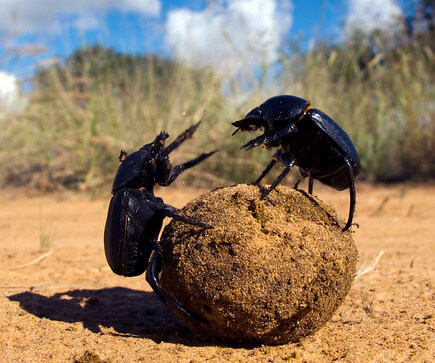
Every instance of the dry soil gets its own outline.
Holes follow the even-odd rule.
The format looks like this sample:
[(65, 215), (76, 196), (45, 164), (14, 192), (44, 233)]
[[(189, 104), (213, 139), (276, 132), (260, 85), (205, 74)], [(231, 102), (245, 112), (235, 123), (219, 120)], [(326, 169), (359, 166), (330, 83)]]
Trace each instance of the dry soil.
[[(152, 291), (143, 277), (127, 278), (114, 275), (106, 264), (103, 248), (103, 232), (110, 194), (93, 199), (88, 195), (63, 193), (48, 195), (31, 195), (28, 191), (0, 190), (0, 361), (65, 361), (98, 362), (103, 361), (190, 362), (257, 361), (261, 362), (298, 361), (344, 361), (348, 362), (435, 361), (434, 345), (434, 285), (435, 185), (403, 185), (388, 187), (357, 185), (358, 199), (355, 220), (360, 226), (353, 235), (360, 254), (358, 276), (343, 304), (322, 329), (298, 343), (275, 346), (233, 346), (193, 335), (177, 321)], [(348, 205), (348, 193), (335, 191), (315, 185), (315, 194), (346, 217)], [(181, 207), (204, 190), (168, 188), (155, 191), (169, 203)]]

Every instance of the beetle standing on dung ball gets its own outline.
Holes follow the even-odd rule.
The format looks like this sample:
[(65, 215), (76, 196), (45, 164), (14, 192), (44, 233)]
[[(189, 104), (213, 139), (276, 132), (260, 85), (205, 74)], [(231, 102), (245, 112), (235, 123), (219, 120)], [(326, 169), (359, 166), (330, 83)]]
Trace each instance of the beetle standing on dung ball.
[(274, 155), (272, 160), (253, 184), (258, 184), (269, 172), (278, 160), (286, 167), (268, 189), (263, 192), (262, 198), (266, 197), (284, 178), (296, 164), (299, 168), (302, 177), (309, 177), (309, 193), (312, 194), (313, 188), (313, 178), (340, 191), (349, 188), (350, 192), (350, 205), (348, 219), (343, 231), (347, 230), (351, 227), (356, 203), (355, 179), (361, 172), (361, 166), (358, 154), (349, 136), (327, 115), (321, 111), (312, 107), (307, 100), (289, 95), (279, 95), (271, 98), (252, 110), (242, 119), (231, 124), (237, 128), (233, 135), (240, 131), (254, 131), (261, 128), (264, 133), (245, 144), (242, 148), (247, 150), (261, 145), (267, 148), (278, 148)]
[(210, 226), (181, 215), (177, 209), (165, 203), (162, 199), (155, 196), (153, 190), (155, 185), (168, 186), (185, 170), (191, 168), (212, 155), (217, 151), (203, 153), (194, 159), (173, 167), (169, 159), (169, 154), (178, 147), (187, 139), (191, 138), (198, 127), (198, 122), (186, 130), (175, 139), (172, 143), (165, 147), (165, 142), (169, 135), (163, 131), (158, 135), (152, 143), (143, 146), (135, 152), (129, 155), (122, 149), (119, 159), (121, 163), (115, 176), (112, 189), (112, 197), (110, 202), (104, 235), (104, 243), (106, 258), (113, 272), (123, 276), (138, 276), (146, 271), (146, 279), (153, 289), (165, 303), (173, 304), (181, 313), (190, 317), (190, 313), (161, 288), (159, 282), (159, 275), (162, 269), (162, 253), (157, 239), (165, 217), (170, 217), (201, 228), (212, 228)]

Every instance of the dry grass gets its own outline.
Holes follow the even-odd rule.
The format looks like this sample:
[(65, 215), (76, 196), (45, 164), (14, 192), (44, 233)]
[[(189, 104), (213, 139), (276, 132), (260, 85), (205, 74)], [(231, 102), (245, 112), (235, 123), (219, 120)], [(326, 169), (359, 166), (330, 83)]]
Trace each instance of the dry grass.
[[(230, 137), (232, 130), (230, 123), (277, 92), (297, 95), (310, 100), (313, 105), (333, 117), (352, 138), (360, 154), (364, 172), (362, 178), (374, 181), (390, 181), (408, 179), (426, 179), (435, 177), (434, 66), (433, 42), (420, 38), (402, 40), (399, 46), (390, 45), (394, 41), (382, 33), (369, 44), (347, 44), (335, 47), (320, 45), (306, 53), (293, 54), (282, 59), (282, 71), (273, 88), (265, 88), (262, 78), (248, 91), (233, 78), (228, 91), (222, 92), (223, 80), (210, 70), (195, 70), (153, 57), (117, 56), (117, 65), (113, 65), (113, 53), (97, 51), (94, 57), (80, 58), (75, 65), (71, 62), (60, 68), (52, 68), (41, 73), (44, 77), (35, 79), (37, 89), (30, 94), (28, 107), (21, 113), (9, 115), (8, 119), (2, 121), (0, 160), (1, 184), (25, 184), (45, 190), (68, 187), (93, 190), (109, 184), (117, 167), (117, 156), (121, 147), (131, 151), (150, 141), (160, 130), (165, 129), (173, 137), (193, 123), (203, 119), (203, 124), (195, 136), (195, 140), (188, 142), (173, 155), (175, 161), (181, 161), (208, 150), (220, 148), (220, 153), (188, 173), (185, 180), (190, 183), (217, 185), (254, 180), (272, 155), (264, 150), (239, 151), (239, 146), (249, 135)], [(243, 98), (243, 103), (235, 102)]]

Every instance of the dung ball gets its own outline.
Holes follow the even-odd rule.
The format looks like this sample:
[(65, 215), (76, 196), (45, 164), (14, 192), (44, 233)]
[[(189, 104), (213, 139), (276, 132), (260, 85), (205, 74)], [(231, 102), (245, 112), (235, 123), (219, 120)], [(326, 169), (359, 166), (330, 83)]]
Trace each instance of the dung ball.
[(162, 287), (186, 308), (200, 319), (188, 318), (172, 308), (174, 314), (192, 331), (226, 340), (267, 344), (282, 344), (298, 341), (303, 337), (316, 331), (329, 320), (348, 293), (355, 274), (358, 254), (350, 231), (342, 232), (343, 223), (334, 210), (313, 196), (292, 188), (278, 186), (266, 199), (261, 199), (261, 190), (256, 186), (242, 184), (218, 189), (205, 193), (190, 202), (183, 208), (181, 213), (201, 222), (212, 225), (213, 229), (204, 229), (174, 220), (165, 227), (161, 239), (163, 254)]

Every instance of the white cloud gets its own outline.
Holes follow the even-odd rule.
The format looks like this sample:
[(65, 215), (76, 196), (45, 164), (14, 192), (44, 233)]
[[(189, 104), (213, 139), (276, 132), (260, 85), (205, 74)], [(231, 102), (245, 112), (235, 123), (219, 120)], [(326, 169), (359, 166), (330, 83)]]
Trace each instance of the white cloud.
[(169, 13), (166, 25), (166, 43), (172, 51), (175, 58), (190, 65), (203, 66), (211, 65), (215, 68), (228, 74), (233, 74), (243, 69), (250, 69), (264, 62), (274, 62), (279, 56), (279, 50), (283, 37), (288, 31), (292, 22), (292, 3), (288, 0), (229, 0), (220, 2), (208, 7), (204, 10), (195, 12), (187, 9), (178, 9)]
[(14, 75), (4, 72), (0, 71), (0, 116), (8, 113), (14, 111), (18, 111), (25, 105), (21, 96), (20, 87), (18, 81)]
[[(65, 21), (65, 17), (75, 17), (73, 24), (84, 26), (95, 26), (95, 17), (111, 10), (118, 10), (126, 12), (136, 12), (146, 16), (159, 15), (161, 8), (160, 0), (126, 0), (122, 1), (112, 0), (77, 0), (73, 1), (55, 0), (0, 0), (0, 33), (33, 32), (60, 31), (61, 25), (61, 20)], [(81, 17), (85, 20), (80, 21)]]
[(345, 24), (344, 33), (346, 39), (356, 31), (358, 31), (367, 35), (377, 29), (393, 31), (399, 25), (400, 21), (403, 17), (403, 13), (400, 7), (396, 4), (394, 0), (350, 0), (348, 13)]

